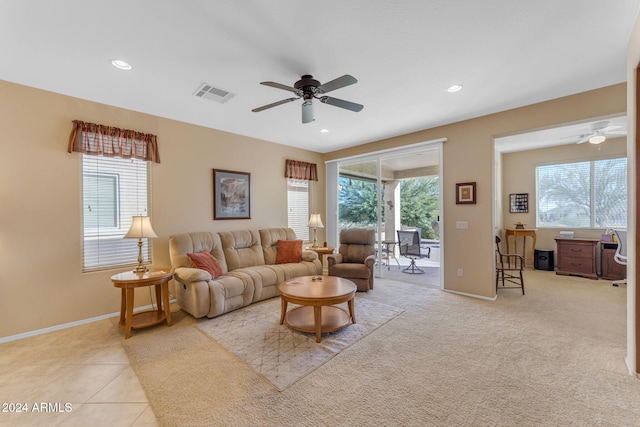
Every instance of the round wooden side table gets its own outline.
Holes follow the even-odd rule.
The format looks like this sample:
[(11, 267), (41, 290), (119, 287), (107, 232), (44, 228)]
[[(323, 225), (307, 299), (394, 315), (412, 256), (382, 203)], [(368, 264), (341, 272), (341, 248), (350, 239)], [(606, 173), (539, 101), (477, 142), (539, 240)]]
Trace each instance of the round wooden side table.
[(326, 247), (308, 247), (305, 249), (313, 251), (317, 253), (322, 265), (324, 270), (324, 255), (329, 255), (334, 253), (334, 247), (328, 246), (324, 246)]
[[(125, 331), (125, 340), (130, 337), (132, 329), (143, 328), (158, 324), (166, 320), (168, 326), (172, 326), (172, 324), (169, 301), (168, 283), (173, 277), (173, 272), (168, 268), (158, 268), (142, 273), (130, 271), (117, 274), (111, 277), (112, 282), (116, 288), (121, 288), (121, 309), (119, 327), (124, 327)], [(155, 286), (155, 290), (157, 305), (157, 309), (133, 313), (135, 288), (147, 286)]]

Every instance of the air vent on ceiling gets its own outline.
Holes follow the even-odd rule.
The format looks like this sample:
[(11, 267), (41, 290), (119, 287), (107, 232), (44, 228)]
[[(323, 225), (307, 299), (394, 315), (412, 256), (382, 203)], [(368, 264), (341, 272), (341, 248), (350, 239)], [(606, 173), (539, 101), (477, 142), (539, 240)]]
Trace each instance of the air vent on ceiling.
[(207, 83), (203, 83), (194, 93), (195, 96), (215, 101), (221, 103), (225, 103), (236, 95), (223, 89), (217, 88)]

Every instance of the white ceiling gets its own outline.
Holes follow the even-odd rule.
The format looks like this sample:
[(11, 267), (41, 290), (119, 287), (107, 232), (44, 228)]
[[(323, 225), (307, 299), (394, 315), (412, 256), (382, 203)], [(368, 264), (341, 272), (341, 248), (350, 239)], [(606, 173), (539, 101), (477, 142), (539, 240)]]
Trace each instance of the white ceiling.
[[(1, 0), (0, 5), (0, 79), (107, 104), (319, 152), (330, 151), (619, 83), (626, 80), (626, 44), (640, 5), (640, 0), (407, 0), (392, 2), (385, 0), (276, 0), (180, 0)], [(292, 93), (259, 84), (266, 80), (291, 86), (304, 74), (310, 74), (323, 83), (348, 73), (357, 78), (359, 83), (331, 92), (331, 96), (365, 105), (359, 113), (316, 102), (314, 123), (301, 124), (300, 100), (254, 114), (251, 109), (290, 97)], [(235, 97), (223, 104), (195, 97), (194, 92), (204, 82), (234, 93)], [(134, 68), (126, 73), (111, 66), (111, 58), (127, 60)], [(450, 95), (445, 88), (454, 83), (464, 84), (464, 90)]]
[(606, 135), (607, 139), (626, 136), (627, 126), (627, 115), (623, 116), (599, 119), (575, 124), (568, 124), (563, 126), (529, 132), (495, 139), (495, 147), (497, 151), (505, 153), (512, 152), (529, 150), (535, 148), (543, 148), (561, 145), (574, 144), (581, 140), (583, 136), (592, 133), (594, 129), (605, 127), (609, 127), (616, 132), (624, 132), (626, 134), (615, 135)]

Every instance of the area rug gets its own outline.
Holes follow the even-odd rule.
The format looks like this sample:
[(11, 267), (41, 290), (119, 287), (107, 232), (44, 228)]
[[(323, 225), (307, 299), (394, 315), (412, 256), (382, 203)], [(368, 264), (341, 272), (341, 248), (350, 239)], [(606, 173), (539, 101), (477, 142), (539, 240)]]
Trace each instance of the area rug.
[[(322, 365), (346, 348), (369, 334), (402, 313), (402, 309), (366, 299), (356, 297), (355, 302), (355, 311), (356, 323), (335, 332), (323, 334), (321, 343), (316, 343), (315, 334), (301, 333), (279, 323), (281, 310), (280, 298), (266, 300), (198, 324), (199, 329), (267, 379), (277, 388), (282, 391)], [(289, 310), (296, 306), (290, 303)]]

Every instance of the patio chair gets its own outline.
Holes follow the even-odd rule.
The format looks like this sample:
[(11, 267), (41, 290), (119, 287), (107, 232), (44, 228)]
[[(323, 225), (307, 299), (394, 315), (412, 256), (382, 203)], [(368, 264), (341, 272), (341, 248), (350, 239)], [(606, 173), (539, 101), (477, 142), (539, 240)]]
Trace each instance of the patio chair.
[(421, 274), (425, 272), (417, 266), (415, 261), (422, 258), (429, 257), (430, 253), (430, 248), (421, 248), (421, 234), (419, 229), (415, 230), (397, 230), (399, 247), (399, 254), (411, 260), (410, 265), (401, 271), (405, 273), (416, 274)]

